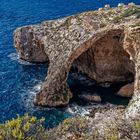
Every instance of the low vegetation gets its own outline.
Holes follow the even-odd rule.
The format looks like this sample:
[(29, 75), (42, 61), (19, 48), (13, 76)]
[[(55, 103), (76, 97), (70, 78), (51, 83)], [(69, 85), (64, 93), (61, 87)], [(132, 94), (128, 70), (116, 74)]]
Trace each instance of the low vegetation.
[(57, 127), (53, 129), (48, 131), (48, 140), (50, 139), (53, 140), (57, 140), (55, 139), (61, 140), (65, 139), (67, 136), (67, 139), (72, 140), (88, 140), (90, 136), (89, 129), (89, 121), (86, 119), (84, 119), (79, 117), (77, 118), (73, 118), (64, 120), (64, 122)]
[(114, 22), (116, 22), (116, 23), (123, 19), (138, 13), (140, 13), (140, 8), (138, 7), (132, 7), (131, 9), (127, 9), (124, 13), (119, 16), (117, 16), (114, 18)]
[(125, 121), (119, 122), (117, 126), (112, 126), (105, 130), (105, 134), (104, 136), (100, 136), (99, 134), (99, 130), (94, 128), (94, 124), (89, 121), (89, 119), (87, 119), (80, 117), (73, 118), (64, 120), (60, 125), (55, 128), (49, 130), (45, 130), (43, 126), (44, 119), (42, 119), (38, 120), (36, 117), (32, 117), (27, 114), (26, 114), (22, 117), (19, 116), (15, 119), (13, 119), (9, 121), (7, 121), (3, 124), (0, 125), (0, 140), (102, 140), (135, 140), (139, 140), (140, 136), (140, 120), (136, 120), (129, 123)]
[(17, 117), (16, 119), (13, 119), (9, 121), (7, 121), (3, 124), (0, 125), (0, 140), (40, 140), (40, 137), (42, 140), (46, 137), (44, 137), (45, 130), (43, 126), (43, 123), (44, 119), (37, 120), (37, 118), (36, 117), (32, 117), (27, 114), (24, 114), (26, 115), (22, 117), (18, 116)]

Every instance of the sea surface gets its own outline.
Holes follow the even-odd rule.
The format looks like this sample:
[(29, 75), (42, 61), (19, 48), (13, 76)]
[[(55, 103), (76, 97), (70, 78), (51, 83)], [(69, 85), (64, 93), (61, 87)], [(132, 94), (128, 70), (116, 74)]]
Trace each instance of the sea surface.
[[(22, 116), (25, 112), (38, 117), (38, 118), (44, 116), (46, 119), (46, 127), (52, 127), (60, 123), (64, 119), (72, 116), (72, 112), (70, 107), (62, 108), (45, 108), (35, 107), (32, 103), (33, 98), (35, 94), (40, 88), (40, 86), (44, 79), (46, 75), (47, 71), (47, 64), (39, 64), (37, 65), (26, 62), (19, 59), (13, 44), (13, 31), (18, 27), (26, 25), (39, 23), (45, 20), (55, 19), (60, 18), (67, 16), (85, 11), (98, 9), (106, 4), (110, 4), (111, 6), (115, 6), (119, 3), (122, 2), (126, 4), (133, 1), (131, 0), (0, 0), (0, 123), (2, 123), (9, 119), (14, 118), (19, 114)], [(76, 111), (80, 108), (79, 114), (83, 114), (87, 112), (83, 108), (78, 106), (77, 103), (73, 103), (72, 106)], [(70, 84), (74, 85), (73, 87), (76, 88), (74, 84), (72, 80), (68, 80)], [(136, 4), (140, 4), (140, 0), (133, 0)]]

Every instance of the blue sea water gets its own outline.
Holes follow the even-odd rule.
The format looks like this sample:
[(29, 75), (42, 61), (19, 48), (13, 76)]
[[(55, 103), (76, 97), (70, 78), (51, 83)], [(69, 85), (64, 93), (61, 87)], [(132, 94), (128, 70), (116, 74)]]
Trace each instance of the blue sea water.
[(63, 109), (53, 109), (55, 108), (48, 109), (44, 108), (34, 107), (32, 103), (33, 97), (35, 96), (35, 92), (39, 90), (41, 82), (43, 81), (46, 75), (47, 71), (47, 65), (38, 65), (32, 64), (19, 60), (13, 45), (13, 31), (18, 27), (26, 25), (39, 23), (45, 20), (61, 18), (70, 15), (78, 13), (85, 11), (97, 9), (105, 5), (106, 4), (110, 4), (111, 6), (115, 6), (119, 3), (122, 2), (126, 4), (133, 1), (137, 4), (140, 4), (140, 0), (0, 0), (0, 123), (17, 116), (17, 114), (23, 115), (24, 113), (28, 113), (34, 115), (38, 117), (44, 116), (46, 119), (47, 127), (52, 127), (56, 125), (64, 119), (71, 116), (70, 114), (65, 112)]

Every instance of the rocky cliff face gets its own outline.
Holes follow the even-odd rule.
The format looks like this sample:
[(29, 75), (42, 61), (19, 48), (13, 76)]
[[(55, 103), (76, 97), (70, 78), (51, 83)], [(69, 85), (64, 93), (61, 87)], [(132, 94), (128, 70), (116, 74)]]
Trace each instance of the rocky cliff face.
[(30, 27), (26, 27), (18, 29), (17, 28), (17, 32), (15, 34), (15, 46), (19, 54), (21, 59), (31, 62), (46, 62), (48, 61), (48, 57), (45, 52), (44, 47), (44, 45), (40, 42), (38, 38), (33, 32), (34, 32), (32, 28)]
[[(45, 62), (49, 61), (49, 65), (48, 74), (44, 82), (40, 91), (36, 96), (35, 103), (36, 105), (47, 106), (59, 106), (68, 104), (72, 94), (66, 81), (71, 67), (77, 67), (79, 71), (80, 71), (100, 83), (105, 82), (134, 82), (135, 87), (134, 90), (134, 94), (130, 105), (126, 111), (127, 116), (133, 112), (133, 115), (139, 113), (140, 103), (140, 98), (139, 79), (140, 75), (139, 70), (140, 54), (139, 56), (140, 44), (140, 18), (139, 20), (140, 7), (135, 5), (130, 4), (128, 5), (120, 5), (116, 8), (108, 8), (110, 7), (103, 8), (96, 11), (85, 12), (74, 16), (72, 16), (57, 20), (44, 22), (38, 25), (30, 26), (19, 28), (15, 31), (15, 46), (20, 55), (21, 58), (30, 62)], [(133, 80), (135, 75), (135, 81)]]

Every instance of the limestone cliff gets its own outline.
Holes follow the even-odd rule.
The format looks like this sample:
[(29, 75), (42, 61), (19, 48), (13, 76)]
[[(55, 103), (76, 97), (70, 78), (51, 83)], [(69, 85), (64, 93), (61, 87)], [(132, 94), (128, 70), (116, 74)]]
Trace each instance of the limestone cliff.
[(47, 106), (59, 106), (68, 104), (72, 94), (66, 81), (71, 67), (77, 67), (79, 71), (80, 71), (100, 83), (105, 82), (124, 82), (122, 81), (132, 82), (134, 81), (135, 88), (134, 89), (134, 94), (130, 105), (126, 111), (127, 116), (132, 113), (134, 114), (138, 114), (140, 109), (140, 91), (139, 80), (140, 74), (139, 70), (140, 64), (140, 56), (139, 52), (140, 48), (140, 7), (132, 4), (127, 5), (120, 5), (116, 8), (112, 8), (108, 7), (102, 8), (96, 11), (91, 11), (68, 17), (56, 20), (44, 22), (40, 24), (36, 25), (27, 26), (19, 28), (15, 31), (15, 46), (20, 55), (21, 58), (30, 62), (49, 62), (49, 67), (47, 76), (44, 82), (40, 91), (36, 96), (35, 103), (36, 105)]

